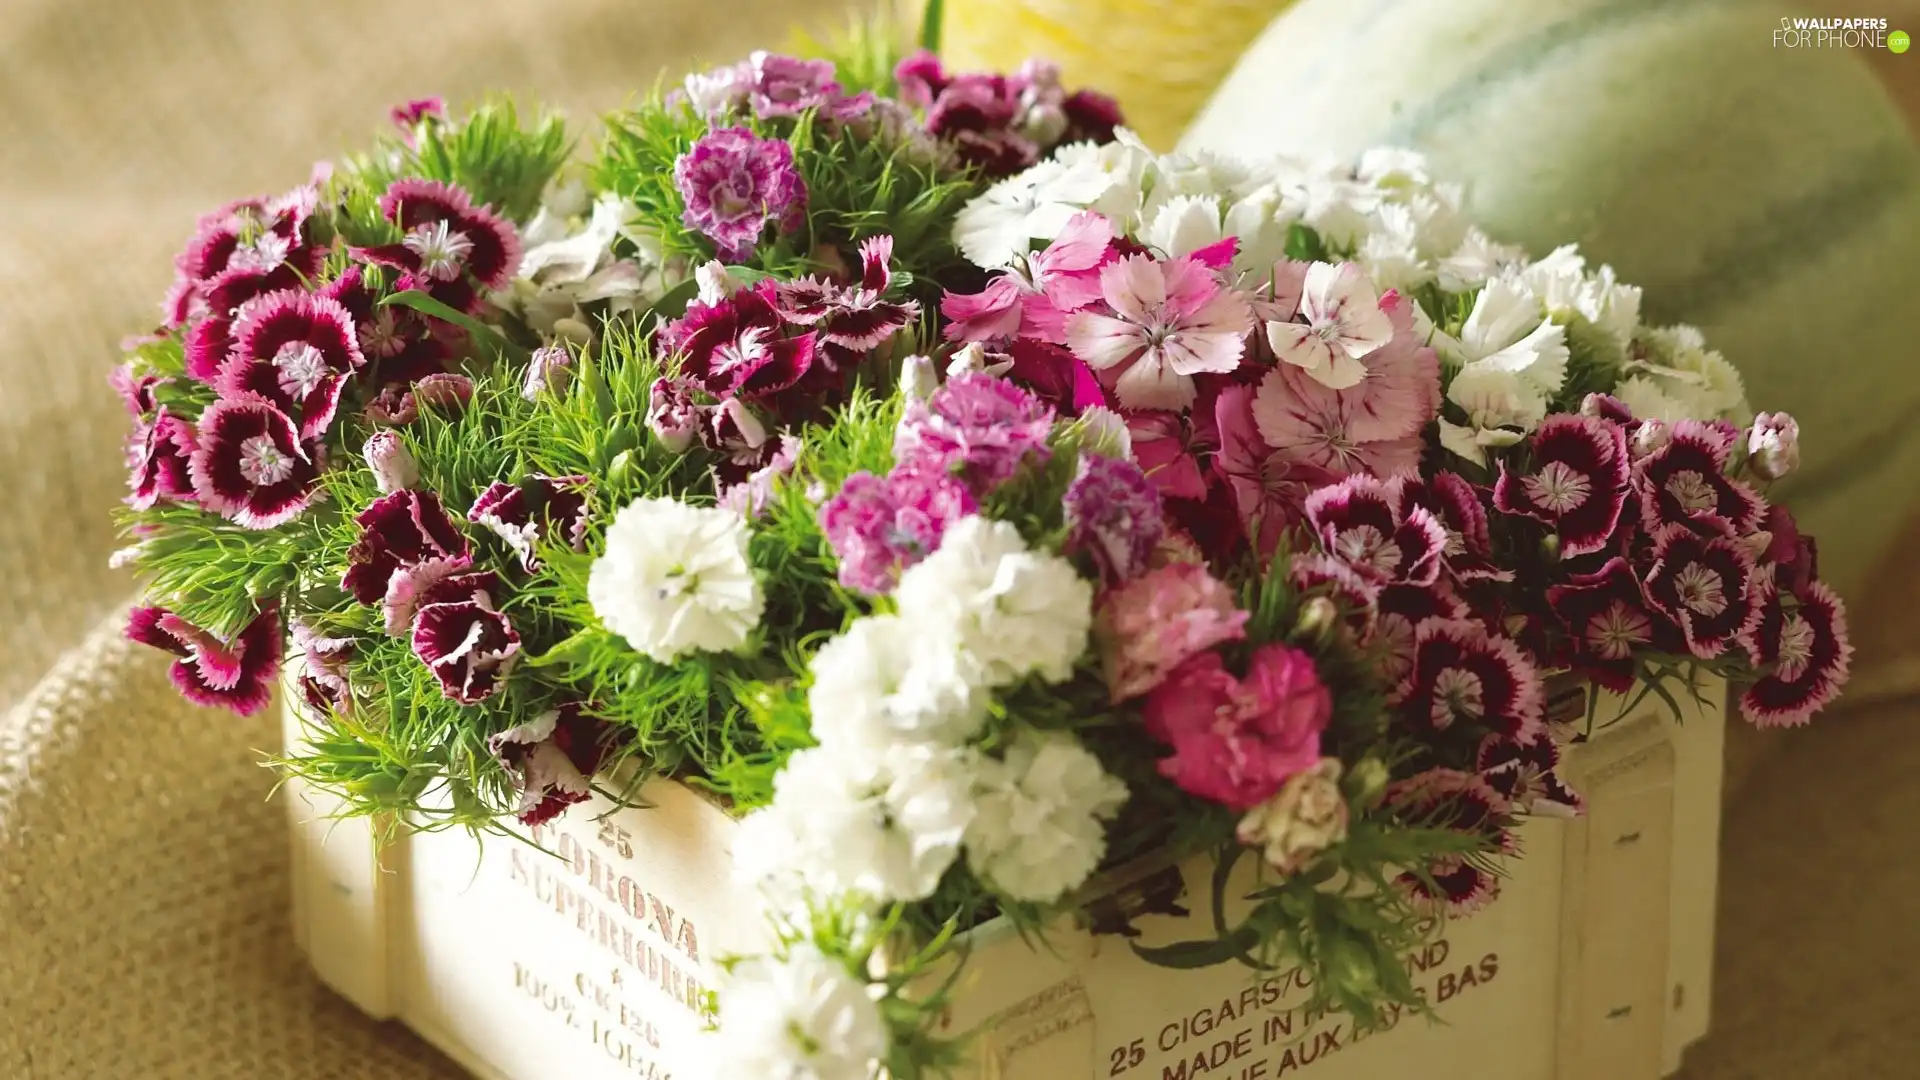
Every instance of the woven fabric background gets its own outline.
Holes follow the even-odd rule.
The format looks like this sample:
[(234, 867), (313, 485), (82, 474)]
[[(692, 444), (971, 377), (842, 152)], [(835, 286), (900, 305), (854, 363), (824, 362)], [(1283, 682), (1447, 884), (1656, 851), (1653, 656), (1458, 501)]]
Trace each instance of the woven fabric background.
[[(184, 705), (167, 688), (162, 657), (123, 645), (117, 630), (133, 582), (103, 569), (114, 543), (107, 512), (121, 493), (122, 408), (103, 383), (117, 340), (154, 320), (174, 255), (200, 212), (233, 197), (286, 188), (318, 157), (361, 141), (397, 99), (440, 91), (458, 103), (495, 88), (554, 102), (578, 117), (613, 106), (660, 74), (770, 44), (795, 19), (823, 28), (843, 15), (840, 0), (421, 0), (401, 6), (362, 0), (7, 0), (0, 4), (0, 475), (8, 478), (9, 511), (0, 515), (0, 1078), (7, 1080), (438, 1080), (460, 1074), (402, 1029), (369, 1021), (313, 982), (290, 941), (285, 823), (258, 758), (278, 737), (271, 715), (244, 721)], [(1692, 1080), (1877, 1080), (1914, 1075), (1920, 1031), (1906, 1016), (1920, 933), (1907, 916), (1920, 885), (1910, 828), (1920, 817), (1920, 749), (1907, 708), (1895, 702), (1836, 719), (1818, 731), (1739, 740), (1739, 789), (1729, 809), (1717, 1032), (1689, 1067)], [(1904, 655), (1901, 620), (1866, 612), (1861, 635), (1880, 661)], [(1891, 572), (1886, 611), (1918, 608), (1911, 574)], [(1920, 58), (1902, 81), (1920, 116)]]

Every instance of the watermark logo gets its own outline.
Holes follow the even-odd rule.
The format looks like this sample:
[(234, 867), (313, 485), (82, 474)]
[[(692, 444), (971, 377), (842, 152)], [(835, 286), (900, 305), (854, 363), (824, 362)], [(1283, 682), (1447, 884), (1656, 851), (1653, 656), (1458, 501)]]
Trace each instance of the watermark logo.
[(1886, 49), (1897, 54), (1906, 52), (1912, 41), (1905, 31), (1891, 29), (1886, 18), (1781, 17), (1772, 37), (1774, 48), (1800, 49), (1813, 48), (1863, 48)]

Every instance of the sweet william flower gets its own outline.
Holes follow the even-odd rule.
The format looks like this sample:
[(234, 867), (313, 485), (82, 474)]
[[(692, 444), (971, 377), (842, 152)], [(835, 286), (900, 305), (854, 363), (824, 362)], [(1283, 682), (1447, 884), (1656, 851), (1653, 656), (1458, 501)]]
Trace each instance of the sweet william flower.
[(298, 517), (311, 501), (319, 470), (312, 448), (301, 439), (295, 423), (265, 398), (252, 393), (238, 393), (209, 404), (198, 423), (198, 442), (188, 464), (196, 498), (202, 506), (249, 529), (270, 529)]
[(363, 447), (362, 455), (373, 475), (377, 489), (383, 496), (417, 485), (420, 479), (418, 466), (401, 435), (390, 429), (382, 429), (369, 437)]
[(690, 380), (678, 377), (661, 377), (650, 387), (650, 402), (645, 424), (658, 442), (671, 453), (680, 454), (689, 450), (700, 433), (702, 422), (700, 411), (694, 400), (695, 387)]
[(1047, 444), (1053, 428), (1054, 410), (1014, 382), (981, 373), (952, 377), (924, 402), (908, 402), (896, 432), (894, 448), (895, 460), (905, 465), (961, 477), (973, 490), (984, 493), (1012, 478), (1027, 462), (1042, 463), (1051, 455)]
[(1628, 496), (1630, 461), (1625, 429), (1620, 425), (1590, 417), (1564, 414), (1543, 419), (1531, 438), (1527, 469), (1523, 474), (1503, 461), (1494, 490), (1493, 506), (1502, 513), (1533, 518), (1554, 529), (1562, 559), (1599, 553), (1611, 544)]
[(1137, 184), (1137, 176), (1129, 178), (1126, 167), (1117, 168), (1097, 157), (1045, 161), (997, 183), (965, 206), (954, 219), (954, 240), (968, 260), (977, 266), (992, 269), (1004, 267), (1030, 251), (1034, 240), (1053, 240), (1074, 217), (1130, 183)]
[[(421, 590), (412, 622), (411, 643), (414, 654), (426, 665), (448, 698), (467, 706), (485, 700), (497, 690), (520, 656), (521, 637), (497, 604), (498, 577), (490, 571), (449, 575)], [(395, 583), (405, 582), (404, 576), (396, 576)]]
[(1063, 510), (1070, 548), (1090, 552), (1108, 580), (1124, 581), (1144, 571), (1165, 530), (1158, 492), (1136, 463), (1128, 460), (1088, 454), (1080, 456), (1074, 477), (1063, 496)]
[[(1512, 806), (1481, 777), (1457, 770), (1437, 768), (1387, 786), (1385, 798), (1404, 820), (1443, 827), (1475, 837), (1489, 850), (1511, 852), (1515, 846), (1506, 825)], [(1499, 895), (1499, 878), (1475, 862), (1457, 856), (1441, 858), (1425, 867), (1423, 875), (1408, 871), (1396, 880), (1417, 904), (1450, 915), (1465, 915), (1482, 909)]]
[(311, 622), (301, 618), (290, 619), (289, 628), (294, 648), (300, 659), (297, 685), (312, 715), (319, 718), (348, 712), (353, 704), (348, 669), (356, 650), (353, 640), (326, 636), (318, 631)]
[(543, 347), (532, 352), (522, 389), (522, 398), (528, 401), (538, 401), (543, 395), (563, 396), (571, 384), (574, 359), (566, 346), (557, 344)]
[(1309, 655), (1284, 644), (1269, 644), (1254, 650), (1244, 676), (1237, 677), (1227, 670), (1218, 652), (1205, 652), (1191, 658), (1145, 698), (1144, 715), (1148, 733), (1173, 749), (1173, 755), (1161, 761), (1159, 771), (1189, 793), (1246, 812), (1277, 793), (1291, 777), (1313, 767), (1321, 757), (1320, 737), (1330, 718), (1333, 702)]
[(1188, 659), (1224, 642), (1242, 639), (1248, 612), (1239, 609), (1232, 591), (1212, 576), (1203, 564), (1178, 562), (1162, 565), (1101, 595), (1096, 615), (1096, 633), (1111, 700), (1117, 703), (1151, 692)]
[(949, 525), (977, 511), (977, 503), (965, 484), (949, 474), (910, 464), (897, 467), (884, 479), (865, 472), (853, 474), (820, 510), (821, 526), (839, 561), (839, 581), (849, 588), (874, 596), (891, 592), (903, 572), (937, 550)]
[(510, 283), (522, 257), (521, 241), (513, 226), (484, 207), (475, 207), (469, 194), (457, 186), (434, 180), (406, 178), (394, 181), (382, 195), (379, 206), (384, 217), (405, 232), (402, 241), (355, 251), (366, 261), (401, 271), (397, 289), (423, 291), (458, 311), (473, 311), (481, 302), (481, 290), (501, 290)]
[(592, 479), (584, 475), (550, 476), (532, 472), (517, 483), (494, 482), (478, 496), (468, 513), (468, 520), (495, 534), (517, 555), (522, 569), (530, 574), (539, 568), (537, 549), (541, 543), (560, 543), (577, 552), (584, 550), (587, 527), (590, 519)]
[(670, 498), (640, 498), (620, 510), (606, 531), (605, 550), (589, 572), (588, 593), (592, 607), (607, 628), (658, 663), (670, 663), (693, 651), (726, 651), (740, 646), (760, 621), (765, 599), (748, 557), (749, 532), (745, 519), (735, 512), (717, 508), (697, 508)]
[(169, 668), (169, 678), (182, 695), (197, 705), (226, 708), (242, 716), (252, 716), (268, 706), (280, 665), (282, 645), (279, 614), (271, 609), (262, 612), (229, 640), (225, 640), (160, 607), (143, 607), (132, 610), (124, 635), (130, 640), (174, 654), (178, 658)]
[(1067, 680), (1086, 651), (1092, 619), (1092, 589), (1069, 562), (1057, 556), (1030, 550), (1014, 525), (970, 515), (949, 527), (938, 550), (903, 574), (895, 594), (901, 617), (955, 627), (961, 644), (981, 666), (988, 686), (1006, 686), (1032, 673), (1053, 684)]
[(1702, 536), (1682, 524), (1670, 524), (1653, 534), (1652, 566), (1645, 574), (1645, 592), (1653, 607), (1680, 625), (1688, 650), (1701, 659), (1717, 658), (1736, 639), (1747, 637), (1762, 614), (1756, 583), (1754, 556), (1734, 539), (1723, 535)]
[(1585, 801), (1561, 779), (1558, 772), (1561, 757), (1559, 748), (1549, 733), (1543, 729), (1525, 739), (1517, 740), (1497, 735), (1487, 737), (1476, 753), (1476, 768), (1481, 778), (1519, 812), (1540, 816), (1566, 818), (1580, 816)]
[(1541, 726), (1544, 697), (1541, 675), (1522, 649), (1508, 637), (1490, 635), (1484, 625), (1470, 620), (1430, 618), (1415, 624), (1413, 662), (1395, 694), (1404, 721), (1416, 731), (1439, 733), (1460, 730), (1497, 733), (1514, 739), (1526, 739)]
[(981, 685), (983, 676), (960, 646), (941, 631), (886, 614), (860, 618), (814, 654), (809, 666), (813, 678), (808, 697), (814, 736), (824, 747), (875, 756), (894, 742), (960, 746), (977, 733), (986, 716), (987, 694)]
[(324, 435), (333, 420), (345, 382), (364, 366), (353, 318), (340, 302), (302, 291), (289, 290), (267, 294), (246, 306), (233, 328), (233, 351), (221, 368), (216, 387), (227, 397), (249, 392), (271, 402), (284, 413), (300, 418), (300, 438), (311, 440)]
[(810, 943), (791, 946), (783, 957), (757, 957), (735, 966), (719, 996), (719, 1032), (705, 1039), (703, 1057), (712, 1063), (715, 1076), (781, 1078), (788, 1080), (872, 1080), (888, 1048), (887, 1025), (865, 982), (856, 976), (844, 961), (828, 957)]
[(1433, 585), (1440, 577), (1448, 530), (1431, 512), (1420, 506), (1404, 505), (1390, 482), (1364, 475), (1349, 477), (1339, 483), (1316, 491), (1305, 501), (1306, 525), (1324, 552), (1351, 566), (1359, 574), (1382, 584)]
[(1074, 354), (1098, 372), (1109, 372), (1119, 403), (1126, 408), (1182, 410), (1192, 403), (1197, 393), (1192, 376), (1205, 373), (1227, 374), (1239, 367), (1254, 319), (1245, 297), (1224, 287), (1211, 269), (1191, 255), (1162, 262), (1143, 255), (1132, 255), (1101, 268), (1102, 306), (1075, 313), (1066, 322), (1067, 341)]
[(976, 811), (963, 839), (970, 868), (993, 890), (1014, 900), (1053, 904), (1094, 874), (1107, 849), (1104, 823), (1116, 815), (1128, 795), (1124, 784), (1107, 774), (1097, 758), (1068, 733), (1025, 731), (1007, 749), (1003, 759), (984, 762), (975, 780)]
[(1270, 444), (1260, 431), (1255, 410), (1256, 394), (1250, 387), (1237, 385), (1224, 388), (1216, 399), (1214, 410), (1220, 445), (1212, 466), (1225, 479), (1245, 534), (1264, 557), (1277, 549), (1285, 532), (1302, 519), (1304, 501), (1310, 492), (1338, 481), (1338, 474)]
[(1822, 582), (1810, 582), (1793, 595), (1777, 590), (1762, 607), (1759, 618), (1743, 640), (1753, 662), (1764, 674), (1741, 695), (1742, 712), (1751, 722), (1762, 727), (1800, 726), (1838, 695), (1849, 677), (1852, 654), (1844, 608), (1837, 596)]
[(522, 825), (535, 826), (554, 820), (569, 807), (591, 799), (591, 778), (604, 762), (611, 748), (610, 731), (604, 723), (586, 714), (580, 703), (565, 703), (526, 722), (487, 737), (489, 750), (510, 776), (516, 801), (512, 811)]
[(1761, 480), (1772, 481), (1782, 479), (1798, 468), (1800, 460), (1798, 423), (1787, 413), (1759, 413), (1748, 433), (1746, 444), (1748, 466)]
[(893, 237), (881, 234), (861, 241), (862, 274), (857, 284), (842, 285), (811, 276), (776, 285), (780, 316), (786, 323), (812, 328), (838, 365), (853, 364), (912, 324), (920, 313), (916, 301), (892, 301), (885, 298), (891, 288)]
[(1268, 864), (1285, 877), (1306, 869), (1320, 854), (1344, 841), (1348, 834), (1350, 811), (1339, 784), (1342, 770), (1339, 758), (1326, 757), (1286, 781), (1279, 792), (1247, 813), (1237, 826), (1237, 837), (1243, 845), (1259, 848)]
[(197, 447), (197, 435), (191, 422), (172, 415), (165, 406), (158, 406), (151, 421), (137, 433), (132, 448), (132, 469), (129, 481), (131, 490), (127, 503), (136, 509), (148, 509), (162, 500), (189, 502), (196, 497), (190, 469), (190, 460)]
[(1568, 633), (1569, 660), (1577, 670), (1601, 686), (1620, 694), (1631, 691), (1637, 680), (1636, 654), (1642, 651), (1679, 651), (1683, 647), (1677, 626), (1649, 603), (1643, 584), (1624, 558), (1614, 557), (1592, 573), (1575, 575), (1547, 590), (1547, 602)]
[(1341, 391), (1367, 378), (1367, 368), (1360, 359), (1390, 343), (1395, 330), (1371, 281), (1353, 264), (1314, 263), (1306, 271), (1301, 291), (1298, 318), (1304, 321), (1270, 320), (1264, 325), (1267, 339), (1279, 361), (1297, 366), (1325, 387)]
[(340, 586), (362, 604), (381, 604), (398, 570), (430, 560), (466, 556), (469, 550), (467, 541), (433, 492), (402, 489), (374, 501), (354, 518), (363, 531), (348, 552), (348, 565)]
[(674, 182), (684, 202), (683, 221), (687, 227), (709, 238), (721, 260), (735, 263), (747, 261), (769, 223), (786, 232), (798, 227), (805, 210), (808, 194), (794, 163), (792, 145), (778, 138), (761, 138), (743, 126), (711, 130), (675, 161)]

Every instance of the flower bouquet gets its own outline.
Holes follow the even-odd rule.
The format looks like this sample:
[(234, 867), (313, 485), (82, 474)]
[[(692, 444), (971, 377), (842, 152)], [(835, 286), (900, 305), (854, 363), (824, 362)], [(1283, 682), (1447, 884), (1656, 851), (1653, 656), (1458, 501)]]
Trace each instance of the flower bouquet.
[(1560, 754), (1616, 717), (1579, 683), (1686, 713), (1709, 679), (1740, 684), (1739, 709), (1758, 725), (1802, 724), (1841, 689), (1850, 658), (1842, 608), (1817, 578), (1813, 544), (1763, 489), (1795, 466), (1796, 427), (1784, 413), (1750, 413), (1736, 370), (1688, 328), (1642, 325), (1637, 290), (1564, 248), (1535, 261), (1461, 220), (1459, 191), (1392, 149), (1340, 164), (1154, 154), (1129, 133), (1112, 101), (1032, 62), (1013, 75), (958, 73), (868, 38), (830, 61), (758, 53), (610, 116), (581, 153), (557, 117), (526, 122), (503, 100), (455, 116), (431, 99), (395, 109), (396, 133), (282, 195), (237, 202), (201, 219), (154, 334), (130, 341), (116, 381), (135, 419), (122, 559), (150, 583), (127, 634), (173, 654), (172, 681), (190, 700), (247, 714), (265, 708), (283, 668), (307, 727), (278, 766), (357, 813), (412, 829), (527, 834), (593, 797), (631, 804), (644, 780), (668, 778), (738, 818), (730, 856), (768, 931), (698, 1003), (718, 1030), (678, 1067), (712, 1077), (910, 1078), (942, 1074), (972, 1051), (942, 1020), (963, 983), (966, 930), (997, 918), (1037, 937), (1073, 918), (1123, 947), (1133, 916), (1177, 910), (1181, 891), (1123, 911), (1101, 889), (1133, 868), (1214, 865), (1183, 899), (1215, 915), (1199, 939), (1134, 949), (1153, 964), (1297, 970), (1315, 1008), (1345, 1011), (1359, 1031), (1426, 1007), (1406, 963), (1442, 921), (1494, 903), (1523, 820), (1582, 813)]

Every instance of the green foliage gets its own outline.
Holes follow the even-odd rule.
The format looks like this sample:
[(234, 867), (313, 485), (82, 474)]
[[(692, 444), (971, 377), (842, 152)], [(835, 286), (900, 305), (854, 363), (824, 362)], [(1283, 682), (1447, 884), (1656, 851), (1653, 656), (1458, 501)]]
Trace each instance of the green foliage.
[(910, 29), (886, 12), (853, 14), (840, 32), (821, 40), (803, 29), (795, 31), (790, 48), (795, 55), (829, 60), (835, 64), (836, 79), (849, 94), (867, 91), (889, 97), (896, 89), (893, 76), (894, 69), (905, 54), (901, 46)]
[[(350, 171), (364, 189), (377, 197), (395, 178), (420, 177), (452, 183), (465, 189), (478, 204), (491, 206), (513, 221), (525, 221), (538, 209), (543, 190), (572, 152), (572, 141), (560, 116), (546, 112), (529, 126), (523, 125), (517, 106), (507, 97), (491, 97), (462, 118), (451, 122), (428, 120), (419, 127), (416, 147), (395, 136), (383, 139), (374, 151), (351, 159)], [(365, 221), (357, 211), (352, 220)]]
[(162, 504), (143, 511), (125, 510), (119, 515), (123, 535), (137, 538), (134, 568), (148, 579), (148, 592), (154, 603), (166, 606), (190, 622), (224, 638), (238, 632), (294, 584), (315, 543), (320, 515), (311, 515), (271, 530), (248, 530), (196, 507)]

